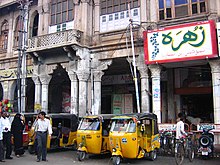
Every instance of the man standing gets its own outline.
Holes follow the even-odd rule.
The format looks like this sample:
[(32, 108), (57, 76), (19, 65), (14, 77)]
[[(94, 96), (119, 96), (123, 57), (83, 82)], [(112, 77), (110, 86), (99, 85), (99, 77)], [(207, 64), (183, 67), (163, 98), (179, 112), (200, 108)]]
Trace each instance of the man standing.
[(0, 163), (1, 162), (5, 162), (4, 159), (4, 152), (3, 139), (3, 130), (2, 117), (1, 116), (2, 116), (0, 112)]
[(178, 140), (182, 138), (187, 135), (187, 134), (184, 129), (184, 124), (183, 119), (184, 121), (184, 117), (183, 113), (179, 113), (178, 116), (180, 118), (176, 119), (178, 120), (176, 126), (176, 139)]
[(13, 157), (11, 157), (12, 150), (11, 137), (11, 124), (9, 119), (9, 115), (8, 112), (3, 112), (2, 116), (3, 132), (3, 144), (5, 145), (6, 149), (6, 157), (4, 158), (9, 159), (13, 159)]
[[(52, 127), (49, 119), (45, 118), (46, 114), (46, 113), (42, 111), (38, 113), (38, 118), (36, 126), (36, 130), (37, 148), (37, 162), (44, 161), (48, 161), (46, 160), (47, 152), (47, 135), (51, 138), (52, 131)], [(42, 160), (41, 158), (42, 156)]]

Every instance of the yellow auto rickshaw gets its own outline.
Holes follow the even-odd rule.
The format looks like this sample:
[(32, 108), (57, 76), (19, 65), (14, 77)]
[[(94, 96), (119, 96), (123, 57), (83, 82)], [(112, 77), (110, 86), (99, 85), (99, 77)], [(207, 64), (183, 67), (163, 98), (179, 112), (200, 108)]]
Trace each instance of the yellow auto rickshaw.
[[(52, 149), (63, 148), (68, 148), (68, 147), (72, 148), (76, 148), (76, 136), (78, 124), (78, 118), (75, 114), (63, 113), (59, 113), (55, 114), (50, 114), (46, 116), (46, 117), (50, 119), (52, 126), (52, 130), (53, 132), (51, 138), (48, 137), (47, 142), (47, 148), (48, 150)], [(36, 119), (32, 126), (31, 131), (32, 129), (32, 136), (29, 143), (28, 148), (29, 153), (31, 154), (35, 153), (37, 143), (35, 137), (35, 128), (37, 119)]]
[(109, 135), (110, 149), (112, 153), (112, 157), (113, 165), (119, 165), (122, 159), (124, 158), (128, 158), (132, 159), (137, 158), (141, 158), (145, 157), (154, 160), (157, 158), (157, 151), (160, 147), (159, 134), (157, 122), (157, 117), (155, 114), (149, 113), (139, 113), (135, 114), (125, 114), (118, 116), (112, 118), (112, 122), (110, 131)]
[(78, 155), (78, 160), (81, 161), (85, 159), (87, 153), (88, 154), (99, 154), (110, 153), (109, 146), (109, 136), (110, 124), (111, 118), (114, 116), (111, 114), (103, 114), (101, 115), (94, 115), (82, 117), (77, 131), (77, 135)]

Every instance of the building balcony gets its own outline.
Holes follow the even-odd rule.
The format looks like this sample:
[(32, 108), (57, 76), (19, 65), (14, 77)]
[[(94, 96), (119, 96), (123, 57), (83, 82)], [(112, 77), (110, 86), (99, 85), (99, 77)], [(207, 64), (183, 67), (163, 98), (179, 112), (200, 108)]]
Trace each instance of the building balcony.
[(28, 48), (27, 52), (37, 52), (46, 51), (50, 49), (59, 49), (59, 48), (63, 49), (63, 47), (65, 47), (73, 45), (81, 45), (82, 43), (82, 38), (83, 32), (74, 29), (72, 30), (68, 30), (54, 33), (40, 36), (33, 37), (29, 39), (28, 44)]
[(18, 1), (16, 0), (0, 0), (0, 8), (7, 7), (5, 6), (10, 6), (10, 5), (18, 3)]

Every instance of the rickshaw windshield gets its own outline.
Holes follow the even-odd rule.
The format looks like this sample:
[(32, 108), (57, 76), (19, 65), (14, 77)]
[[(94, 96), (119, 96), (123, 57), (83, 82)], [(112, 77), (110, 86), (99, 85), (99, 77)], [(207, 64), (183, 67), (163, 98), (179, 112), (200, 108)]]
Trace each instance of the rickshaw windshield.
[(135, 122), (131, 119), (114, 119), (112, 122), (112, 123), (110, 131), (113, 132), (123, 132), (134, 133), (136, 130), (136, 126)]
[(100, 122), (98, 118), (83, 118), (80, 123), (78, 130), (100, 130)]

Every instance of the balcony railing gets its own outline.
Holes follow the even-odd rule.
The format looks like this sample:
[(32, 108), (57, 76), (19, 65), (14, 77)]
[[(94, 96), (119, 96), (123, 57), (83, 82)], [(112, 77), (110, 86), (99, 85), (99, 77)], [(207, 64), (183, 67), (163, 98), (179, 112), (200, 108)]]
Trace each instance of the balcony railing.
[(63, 31), (55, 33), (45, 35), (41, 36), (33, 37), (30, 39), (29, 38), (28, 49), (27, 51), (29, 52), (42, 50), (55, 48), (69, 45), (76, 44), (81, 44), (81, 42), (82, 32), (78, 30), (70, 30), (66, 31)]

